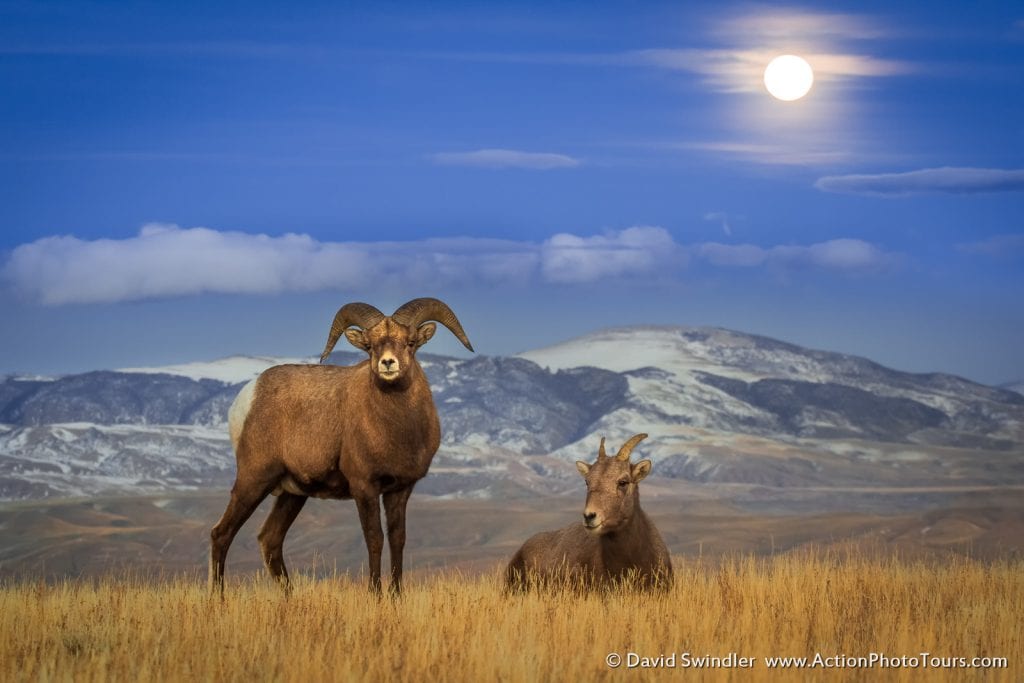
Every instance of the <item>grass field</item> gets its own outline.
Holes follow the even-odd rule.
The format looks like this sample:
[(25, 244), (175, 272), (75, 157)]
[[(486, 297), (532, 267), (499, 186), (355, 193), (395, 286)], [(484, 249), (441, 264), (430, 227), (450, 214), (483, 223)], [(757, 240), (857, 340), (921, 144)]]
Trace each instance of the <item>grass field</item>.
[[(676, 557), (676, 585), (667, 595), (620, 593), (584, 596), (567, 593), (504, 596), (497, 571), (466, 576), (448, 573), (412, 577), (400, 600), (369, 596), (362, 580), (344, 575), (321, 579), (298, 577), (290, 598), (264, 578), (234, 578), (223, 600), (208, 597), (204, 579), (183, 576), (160, 581), (118, 578), (58, 583), (10, 581), (0, 587), (0, 681), (242, 681), (265, 680), (295, 681), (780, 680), (977, 680), (1016, 681), (1024, 679), (1024, 560), (983, 562), (967, 559), (925, 563), (834, 553), (802, 552), (765, 558), (745, 557), (709, 563)], [(825, 663), (845, 668), (770, 669), (766, 657), (807, 657), (811, 662), (817, 653)], [(941, 667), (961, 657), (1007, 658), (1006, 668)], [(747, 667), (697, 668), (698, 657), (729, 658), (730, 654), (752, 660)], [(668, 668), (629, 668), (637, 657), (655, 658), (665, 654)], [(854, 657), (870, 657), (877, 656), (870, 668), (855, 667)], [(606, 658), (613, 653), (623, 658), (619, 668), (609, 667)]]

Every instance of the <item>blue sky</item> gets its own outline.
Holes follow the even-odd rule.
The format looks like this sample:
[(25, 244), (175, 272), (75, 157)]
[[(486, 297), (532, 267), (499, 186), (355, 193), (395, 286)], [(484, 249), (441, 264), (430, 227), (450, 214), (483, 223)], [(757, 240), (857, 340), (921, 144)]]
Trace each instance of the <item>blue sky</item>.
[[(338, 305), (357, 299), (390, 309), (417, 295), (441, 296), (457, 311), (479, 353), (504, 355), (619, 324), (717, 325), (864, 356), (904, 370), (951, 372), (992, 384), (1024, 378), (1024, 12), (1018, 3), (714, 3), (237, 3), (0, 2), (0, 296), (5, 312), (2, 372), (56, 373), (215, 358), (236, 353), (315, 355)], [(785, 52), (804, 56), (815, 71), (815, 87), (795, 103), (774, 100), (760, 81), (767, 60)], [(458, 342), (438, 334), (430, 349), (457, 355)]]

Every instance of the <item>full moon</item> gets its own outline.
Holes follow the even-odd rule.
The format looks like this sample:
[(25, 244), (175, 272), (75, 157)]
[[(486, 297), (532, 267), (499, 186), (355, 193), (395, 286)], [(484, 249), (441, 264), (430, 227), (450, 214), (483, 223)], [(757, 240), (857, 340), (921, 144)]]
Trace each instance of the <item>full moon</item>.
[(764, 84), (771, 95), (780, 100), (787, 101), (797, 100), (807, 94), (813, 83), (813, 70), (806, 60), (796, 55), (780, 55), (771, 60), (764, 72)]

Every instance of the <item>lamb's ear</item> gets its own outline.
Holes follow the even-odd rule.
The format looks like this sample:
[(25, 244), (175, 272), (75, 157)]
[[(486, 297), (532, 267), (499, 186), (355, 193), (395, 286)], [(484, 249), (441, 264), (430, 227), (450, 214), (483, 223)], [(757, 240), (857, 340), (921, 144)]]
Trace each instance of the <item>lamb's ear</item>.
[(638, 482), (645, 478), (650, 472), (652, 465), (651, 460), (643, 460), (636, 463), (631, 466), (631, 476), (634, 483)]
[(348, 341), (355, 347), (365, 351), (368, 351), (370, 347), (365, 337), (364, 331), (358, 328), (348, 328), (344, 333)]
[(433, 337), (436, 331), (436, 324), (432, 322), (426, 322), (418, 328), (416, 333), (417, 335), (416, 347), (418, 348), (422, 346)]
[(586, 477), (590, 471), (591, 465), (588, 464), (582, 461), (576, 461), (576, 466), (578, 470), (583, 477)]

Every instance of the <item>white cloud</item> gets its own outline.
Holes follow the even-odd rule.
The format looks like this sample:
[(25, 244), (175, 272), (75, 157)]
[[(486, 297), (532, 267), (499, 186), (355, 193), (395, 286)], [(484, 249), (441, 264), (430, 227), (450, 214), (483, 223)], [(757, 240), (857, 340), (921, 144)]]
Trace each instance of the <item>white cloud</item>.
[(541, 251), (541, 268), (544, 279), (549, 282), (572, 283), (588, 282), (623, 277), (640, 277), (657, 280), (665, 269), (677, 270), (679, 259), (686, 258), (679, 246), (663, 227), (631, 227), (631, 228), (598, 236), (584, 237), (563, 233), (554, 235), (543, 243)]
[(782, 257), (797, 265), (805, 264), (821, 268), (848, 271), (869, 271), (888, 267), (893, 264), (895, 256), (882, 250), (874, 245), (859, 239), (836, 239), (803, 247), (777, 247), (772, 251), (779, 250)]
[(923, 193), (946, 193), (961, 194), (1024, 191), (1024, 169), (998, 169), (959, 167), (941, 167), (896, 173), (839, 175), (822, 177), (813, 184), (819, 190), (831, 192), (876, 195), (899, 196)]
[(713, 265), (728, 267), (748, 267), (765, 266), (782, 269), (806, 268), (810, 267), (841, 272), (869, 272), (885, 270), (896, 264), (897, 256), (869, 243), (858, 239), (841, 238), (805, 246), (801, 245), (782, 245), (765, 248), (749, 244), (739, 244), (703, 243), (692, 248), (695, 254)]
[(253, 294), (364, 287), (384, 276), (398, 282), (511, 281), (537, 267), (539, 259), (536, 245), (498, 240), (474, 239), (438, 239), (409, 242), (320, 242), (307, 235), (287, 234), (280, 236), (154, 224), (143, 227), (135, 238), (86, 241), (70, 236), (48, 237), (15, 248), (3, 268), (3, 277), (29, 298), (48, 305), (127, 301), (208, 293)]
[(469, 238), (446, 238), (384, 242), (321, 242), (307, 235), (290, 233), (281, 236), (153, 224), (143, 227), (137, 236), (123, 239), (84, 240), (71, 236), (47, 237), (15, 248), (0, 270), (0, 276), (28, 299), (47, 305), (106, 303), (215, 293), (232, 294), (261, 294), (339, 289), (363, 290), (381, 283), (413, 290), (427, 286), (568, 285), (610, 281), (657, 283), (679, 278), (691, 255), (715, 266), (760, 266), (790, 269), (810, 266), (835, 271), (877, 271), (893, 261), (893, 256), (861, 240), (842, 239), (805, 246), (762, 247), (711, 243), (687, 246), (676, 241), (666, 229), (653, 226), (637, 226), (596, 235), (556, 234), (540, 242)]
[(172, 226), (151, 225), (143, 228), (137, 237), (121, 240), (106, 239), (86, 241), (70, 236), (50, 237), (16, 247), (4, 269), (4, 274), (26, 293), (46, 304), (116, 301), (193, 294), (204, 292), (264, 293), (289, 289), (315, 289), (329, 283), (325, 261), (338, 261), (334, 285), (339, 279), (357, 281), (364, 267), (355, 254), (333, 254), (316, 246), (309, 236), (289, 234), (277, 238), (234, 232), (220, 232), (204, 228), (182, 230)]
[(435, 163), (441, 165), (451, 165), (495, 169), (517, 168), (522, 169), (545, 170), (560, 168), (572, 168), (580, 165), (580, 161), (570, 156), (554, 153), (540, 153), (503, 149), (482, 149), (474, 151), (437, 153), (430, 157)]

